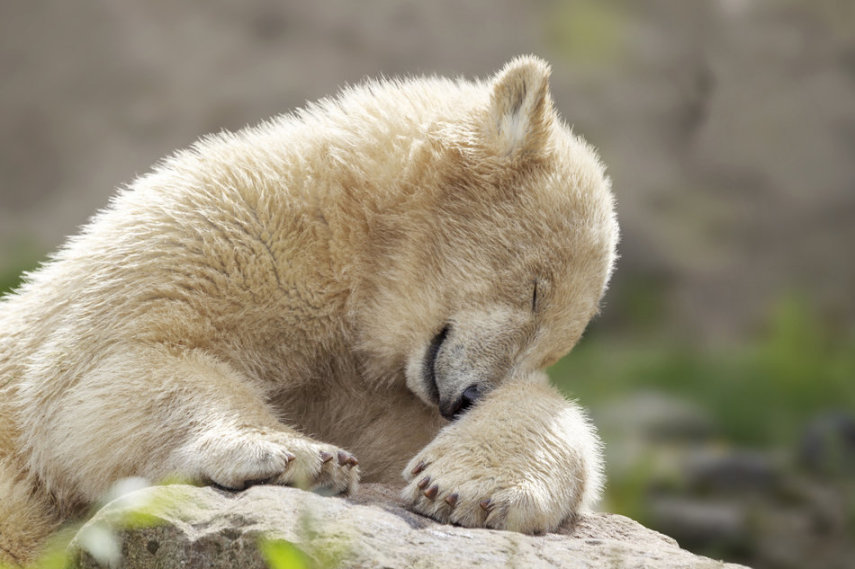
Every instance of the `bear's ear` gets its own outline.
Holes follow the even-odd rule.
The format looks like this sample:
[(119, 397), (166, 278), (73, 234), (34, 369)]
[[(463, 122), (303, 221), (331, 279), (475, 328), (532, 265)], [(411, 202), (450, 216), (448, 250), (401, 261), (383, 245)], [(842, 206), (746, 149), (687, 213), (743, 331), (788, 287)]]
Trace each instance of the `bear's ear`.
[(486, 136), (488, 143), (500, 157), (517, 157), (532, 154), (541, 150), (548, 136), (548, 130), (552, 116), (552, 105), (549, 89), (550, 66), (544, 61), (534, 56), (520, 56), (509, 62), (495, 76), (492, 81), (492, 90)]

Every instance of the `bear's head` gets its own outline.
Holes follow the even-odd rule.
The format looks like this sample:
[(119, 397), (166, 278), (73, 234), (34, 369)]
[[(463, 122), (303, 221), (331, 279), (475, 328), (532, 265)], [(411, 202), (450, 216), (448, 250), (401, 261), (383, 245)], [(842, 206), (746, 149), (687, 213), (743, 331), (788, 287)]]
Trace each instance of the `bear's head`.
[(549, 65), (532, 56), (512, 60), (494, 77), (477, 86), (483, 96), (462, 113), (462, 119), (439, 120), (430, 127), (426, 142), (413, 159), (419, 163), (407, 185), (417, 189), (416, 205), (396, 214), (395, 240), (374, 279), (369, 314), (363, 319), (362, 340), (369, 371), (388, 378), (405, 376), (407, 388), (451, 420), (500, 382), (544, 377), (536, 372), (554, 363), (574, 346), (597, 310), (615, 262), (618, 231), (609, 181), (595, 152), (571, 132), (554, 111), (548, 85)]

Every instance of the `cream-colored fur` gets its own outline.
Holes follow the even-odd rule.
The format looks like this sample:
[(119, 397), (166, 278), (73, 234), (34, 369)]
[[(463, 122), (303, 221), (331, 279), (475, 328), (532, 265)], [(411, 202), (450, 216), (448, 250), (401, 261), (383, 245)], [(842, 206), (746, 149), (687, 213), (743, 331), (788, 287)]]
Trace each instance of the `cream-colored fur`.
[(0, 302), (0, 555), (20, 561), (31, 559), (45, 534), (98, 498), (115, 480), (132, 475), (157, 480), (174, 475), (235, 489), (263, 481), (340, 492), (354, 491), (358, 480), (409, 480), (404, 494), (415, 510), (445, 521), (531, 532), (548, 530), (596, 501), (601, 482), (597, 437), (579, 409), (551, 388), (541, 371), (572, 348), (597, 308), (612, 269), (617, 233), (609, 184), (595, 153), (557, 118), (548, 90), (548, 65), (533, 57), (521, 57), (487, 80), (474, 82), (436, 78), (370, 82), (254, 128), (207, 137), (133, 182), (17, 291)]

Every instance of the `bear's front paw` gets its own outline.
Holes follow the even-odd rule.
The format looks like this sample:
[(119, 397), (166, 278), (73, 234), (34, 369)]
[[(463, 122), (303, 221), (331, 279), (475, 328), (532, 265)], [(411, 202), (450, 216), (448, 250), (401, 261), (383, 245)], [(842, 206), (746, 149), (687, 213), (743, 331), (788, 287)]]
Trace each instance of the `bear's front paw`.
[(334, 446), (299, 437), (290, 447), (294, 455), (287, 468), (281, 475), (271, 481), (271, 483), (294, 486), (326, 494), (355, 493), (359, 479), (358, 460), (350, 453)]
[(459, 452), (452, 448), (443, 449), (441, 445), (430, 445), (409, 464), (404, 474), (409, 483), (402, 493), (415, 511), (446, 523), (452, 523), (468, 527), (483, 527), (531, 533), (541, 533), (555, 529), (565, 519), (573, 515), (578, 502), (571, 497), (556, 496), (555, 489), (546, 487), (551, 482), (534, 472), (529, 477), (524, 469), (515, 471), (499, 463), (493, 455), (473, 456), (462, 461)]
[(471, 527), (485, 527), (531, 533), (553, 531), (564, 521), (589, 508), (597, 498), (601, 484), (599, 443), (592, 428), (576, 405), (566, 400), (548, 386), (535, 384), (500, 386), (458, 420), (444, 428), (409, 464), (403, 474), (407, 483), (402, 495), (414, 510), (440, 521)]
[(293, 433), (264, 430), (246, 429), (230, 433), (211, 433), (184, 447), (180, 452), (180, 461), (191, 476), (230, 489), (242, 489), (254, 484), (273, 484), (288, 485), (329, 494), (350, 493), (355, 491), (359, 478), (358, 461), (353, 455), (334, 446), (318, 442)]

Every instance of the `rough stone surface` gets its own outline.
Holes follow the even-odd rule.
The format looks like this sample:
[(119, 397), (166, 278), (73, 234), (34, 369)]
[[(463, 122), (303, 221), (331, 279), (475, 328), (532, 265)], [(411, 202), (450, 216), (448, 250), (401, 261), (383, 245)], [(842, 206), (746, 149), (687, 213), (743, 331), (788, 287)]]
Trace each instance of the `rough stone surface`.
[(366, 483), (352, 498), (331, 498), (287, 487), (257, 486), (240, 493), (179, 485), (145, 488), (109, 503), (82, 528), (70, 545), (72, 561), (80, 568), (119, 567), (124, 569), (147, 568), (267, 568), (258, 544), (264, 539), (285, 540), (299, 547), (311, 560), (311, 567), (372, 568), (560, 567), (585, 568), (739, 568), (682, 551), (674, 540), (620, 515), (591, 514), (561, 528), (557, 533), (535, 536), (492, 530), (463, 528), (440, 524), (407, 510), (397, 496), (396, 488)]

